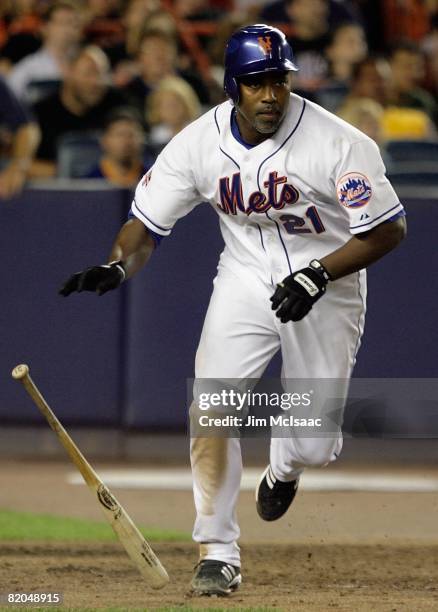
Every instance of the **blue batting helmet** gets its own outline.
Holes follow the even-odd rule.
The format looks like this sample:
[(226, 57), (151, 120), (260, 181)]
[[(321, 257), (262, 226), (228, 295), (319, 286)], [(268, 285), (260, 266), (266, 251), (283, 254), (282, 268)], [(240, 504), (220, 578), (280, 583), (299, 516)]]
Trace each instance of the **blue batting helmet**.
[(224, 90), (236, 105), (239, 99), (239, 91), (237, 77), (269, 71), (295, 71), (299, 69), (295, 65), (291, 46), (289, 45), (283, 32), (276, 28), (263, 24), (257, 24), (244, 27), (233, 34), (229, 40), (225, 52)]

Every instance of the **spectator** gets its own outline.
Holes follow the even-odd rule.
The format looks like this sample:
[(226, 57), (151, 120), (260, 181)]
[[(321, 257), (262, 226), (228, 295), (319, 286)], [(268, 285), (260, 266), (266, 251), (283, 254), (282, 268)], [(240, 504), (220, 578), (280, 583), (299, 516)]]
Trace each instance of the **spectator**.
[(330, 40), (329, 29), (329, 3), (325, 0), (291, 0), (288, 4), (288, 13), (291, 19), (293, 27), (293, 33), (289, 38), (291, 44), (294, 51), (297, 64), (300, 70), (295, 76), (295, 88), (310, 95), (322, 84), (328, 69), (328, 64), (324, 52)]
[(405, 108), (394, 105), (390, 105), (389, 92), (391, 81), (391, 70), (385, 59), (369, 57), (357, 65), (354, 70), (350, 92), (343, 102), (337, 113), (343, 116), (344, 109), (357, 101), (370, 98), (379, 104), (384, 108), (382, 123), (383, 136), (386, 140), (397, 138), (427, 138), (433, 135), (433, 128), (432, 123), (426, 114), (421, 110)]
[(324, 52), (330, 40), (330, 32), (341, 23), (351, 22), (355, 20), (353, 12), (347, 3), (340, 3), (333, 0), (279, 0), (265, 7), (261, 13), (261, 20), (270, 23), (289, 23), (289, 39), (295, 54), (297, 64), (300, 70), (294, 77), (294, 86), (298, 93), (302, 93), (308, 97), (312, 98), (314, 93), (322, 84), (328, 69), (328, 65)]
[(187, 81), (193, 87), (203, 103), (208, 99), (208, 92), (200, 79), (191, 73), (177, 69), (177, 43), (174, 37), (159, 30), (145, 31), (139, 49), (138, 60), (140, 71), (140, 75), (132, 80), (125, 89), (132, 103), (144, 117), (146, 97), (159, 85), (163, 78), (170, 76), (179, 76)]
[(431, 30), (421, 43), (421, 48), (428, 60), (428, 74), (431, 85), (431, 89), (436, 97), (438, 97), (438, 5), (435, 13), (431, 18)]
[(119, 187), (134, 187), (142, 176), (150, 167), (153, 162), (152, 158), (145, 160), (143, 156), (145, 135), (140, 117), (130, 109), (118, 109), (108, 117), (101, 140), (103, 155), (97, 167), (90, 172), (87, 178), (102, 178)]
[(403, 38), (411, 40), (419, 41), (424, 37), (428, 30), (429, 20), (429, 5), (436, 4), (436, 0), (385, 0), (383, 3), (383, 19), (385, 24), (386, 36), (386, 42), (392, 43)]
[(71, 3), (64, 1), (59, 1), (52, 5), (48, 12), (43, 30), (44, 43), (41, 49), (18, 62), (11, 72), (8, 78), (9, 84), (19, 99), (29, 102), (28, 91), (28, 85), (40, 81), (59, 81), (63, 79), (69, 63), (77, 48), (81, 38), (81, 18), (77, 8)]
[(174, 0), (172, 7), (177, 18), (192, 21), (214, 21), (223, 16), (224, 11), (212, 5), (212, 3), (208, 0)]
[(383, 124), (384, 108), (374, 100), (364, 97), (351, 100), (340, 109), (337, 114), (341, 118), (360, 130), (375, 141), (380, 147), (384, 144), (383, 131)]
[(218, 75), (217, 79), (222, 85), (224, 78), (224, 69), (223, 65), (224, 61), (224, 50), (230, 37), (235, 31), (240, 29), (248, 23), (248, 15), (243, 10), (242, 12), (234, 11), (225, 15), (224, 15), (217, 25), (216, 35), (211, 42), (208, 50), (210, 58)]
[(88, 44), (94, 44), (104, 48), (114, 45), (122, 41), (124, 37), (124, 31), (123, 24), (121, 20), (120, 0), (87, 0), (85, 18), (86, 22), (85, 29), (85, 39)]
[(149, 97), (147, 105), (147, 121), (151, 129), (149, 138), (149, 142), (153, 145), (164, 145), (168, 142), (189, 123), (197, 118), (201, 113), (201, 109), (200, 104), (195, 92), (187, 82), (178, 77), (168, 77), (163, 79), (157, 88)]
[(113, 69), (119, 62), (132, 59), (137, 56), (143, 32), (144, 32), (149, 16), (160, 8), (160, 0), (130, 0), (126, 8), (122, 17), (122, 21), (125, 33), (123, 40), (105, 48), (105, 50), (110, 60)]
[(326, 57), (329, 63), (327, 76), (323, 84), (316, 93), (316, 101), (329, 110), (334, 111), (348, 92), (355, 65), (366, 58), (367, 54), (367, 44), (363, 28), (359, 24), (351, 23), (346, 23), (338, 27), (333, 33), (329, 44), (325, 51)]
[(173, 75), (176, 70), (177, 46), (175, 39), (159, 31), (147, 31), (142, 38), (139, 48), (137, 60), (139, 65), (140, 74), (129, 83), (125, 90), (129, 96), (132, 103), (138, 110), (142, 116), (144, 116), (145, 100), (152, 90), (157, 87), (159, 83), (164, 77)]
[[(323, 10), (326, 15), (327, 24), (327, 28), (332, 30), (340, 24), (353, 21), (357, 21), (358, 17), (353, 7), (347, 2), (340, 2), (336, 0), (327, 0), (316, 2), (313, 0), (300, 0), (298, 10), (291, 5), (297, 5), (295, 0), (277, 0), (265, 6), (260, 14), (261, 20), (270, 23), (282, 23), (295, 25), (295, 20), (297, 17), (297, 11), (311, 15), (314, 11), (317, 22), (321, 11), (321, 6), (326, 5)], [(299, 21), (302, 18), (298, 17)]]
[(388, 92), (391, 75), (390, 68), (387, 61), (382, 58), (370, 56), (357, 64), (353, 70), (350, 92), (346, 99), (357, 98), (371, 98), (380, 104), (385, 107), (388, 99)]
[(175, 19), (170, 12), (165, 10), (159, 9), (150, 14), (147, 19), (147, 31), (159, 31), (170, 37), (172, 37), (176, 40), (178, 40), (178, 30), (177, 25)]
[(30, 118), (27, 112), (14, 95), (4, 80), (0, 76), (0, 133), (4, 135), (3, 141), (4, 147), (3, 158), (0, 162), (0, 199), (7, 199), (19, 193), (24, 185), (31, 162), (39, 141), (40, 133), (38, 127)]
[(11, 2), (8, 11), (3, 12), (3, 19), (0, 18), (0, 33), (3, 28), (3, 41), (0, 34), (1, 62), (2, 69), (6, 75), (12, 66), (29, 54), (36, 52), (41, 45), (40, 31), (42, 23), (41, 17), (38, 12), (37, 0), (15, 0), (15, 2)]
[(397, 44), (392, 48), (389, 59), (391, 70), (391, 81), (389, 95), (389, 101), (393, 106), (413, 108), (425, 112), (438, 126), (438, 109), (437, 104), (433, 97), (428, 91), (421, 87), (421, 84), (424, 80), (426, 72), (425, 59), (422, 52), (415, 43), (406, 41)]
[(139, 55), (139, 49), (146, 25), (148, 31), (161, 31), (170, 38), (175, 38), (177, 34), (175, 22), (170, 13), (159, 9), (160, 4), (159, 0), (132, 0), (128, 6), (123, 19), (125, 30), (125, 35), (123, 41), (104, 49), (110, 60), (113, 68), (113, 77), (115, 84), (119, 87), (125, 87), (137, 76), (139, 71), (136, 59)]
[(56, 164), (57, 142), (62, 135), (71, 132), (81, 132), (89, 130), (96, 130), (102, 127), (109, 112), (127, 103), (120, 92), (110, 87), (110, 68), (108, 59), (102, 50), (98, 47), (88, 46), (81, 50), (70, 66), (62, 86), (58, 92), (36, 104), (34, 110), (42, 131), (42, 140), (37, 153), (37, 157), (32, 166), (32, 176), (36, 178), (53, 177), (56, 171)]
[(351, 23), (347, 23), (341, 25), (334, 30), (329, 44), (326, 50), (326, 56), (329, 61), (329, 71), (331, 78), (339, 82), (348, 84), (352, 76), (354, 66), (367, 57), (368, 48), (364, 30), (359, 24)]

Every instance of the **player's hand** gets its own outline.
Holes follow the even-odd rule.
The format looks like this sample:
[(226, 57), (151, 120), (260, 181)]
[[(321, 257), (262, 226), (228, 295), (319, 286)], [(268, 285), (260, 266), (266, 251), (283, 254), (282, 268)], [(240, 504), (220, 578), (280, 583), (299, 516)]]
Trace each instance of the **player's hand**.
[(100, 296), (110, 290), (116, 289), (125, 279), (126, 275), (123, 265), (121, 261), (116, 261), (109, 264), (91, 267), (75, 274), (70, 277), (59, 291), (59, 294), (66, 297), (73, 292), (91, 291), (95, 292)]
[(306, 267), (285, 278), (282, 282), (278, 284), (276, 290), (270, 299), (272, 303), (272, 310), (276, 310), (276, 316), (284, 323), (291, 321), (295, 322), (304, 318), (311, 309), (314, 303), (323, 296), (326, 290), (326, 286), (329, 278), (326, 271), (324, 271), (327, 277), (322, 273), (310, 267)]

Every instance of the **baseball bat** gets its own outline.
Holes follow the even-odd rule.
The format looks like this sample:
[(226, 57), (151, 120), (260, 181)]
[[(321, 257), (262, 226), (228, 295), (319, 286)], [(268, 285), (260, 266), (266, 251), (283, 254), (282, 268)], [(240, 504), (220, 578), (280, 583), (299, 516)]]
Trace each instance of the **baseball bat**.
[(87, 485), (97, 497), (104, 514), (127, 553), (141, 574), (150, 585), (156, 589), (164, 587), (169, 581), (169, 577), (165, 569), (130, 517), (114, 496), (104, 484), (73, 441), (53, 412), (36, 386), (29, 374), (29, 368), (26, 364), (16, 365), (12, 372), (12, 377), (21, 382), (28, 393), (58, 437), (71, 459), (82, 475)]

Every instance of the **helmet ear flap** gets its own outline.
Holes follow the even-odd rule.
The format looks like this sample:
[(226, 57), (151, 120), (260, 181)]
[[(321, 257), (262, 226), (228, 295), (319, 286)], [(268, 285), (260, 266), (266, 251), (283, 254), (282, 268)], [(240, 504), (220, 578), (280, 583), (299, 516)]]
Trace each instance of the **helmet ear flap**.
[(233, 77), (230, 79), (231, 83), (232, 95), (231, 97), (235, 106), (237, 106), (237, 105), (239, 101), (239, 86), (236, 78)]
[(236, 77), (228, 76), (225, 81), (224, 85), (224, 89), (226, 93), (233, 103), (237, 106), (239, 99), (239, 87)]

